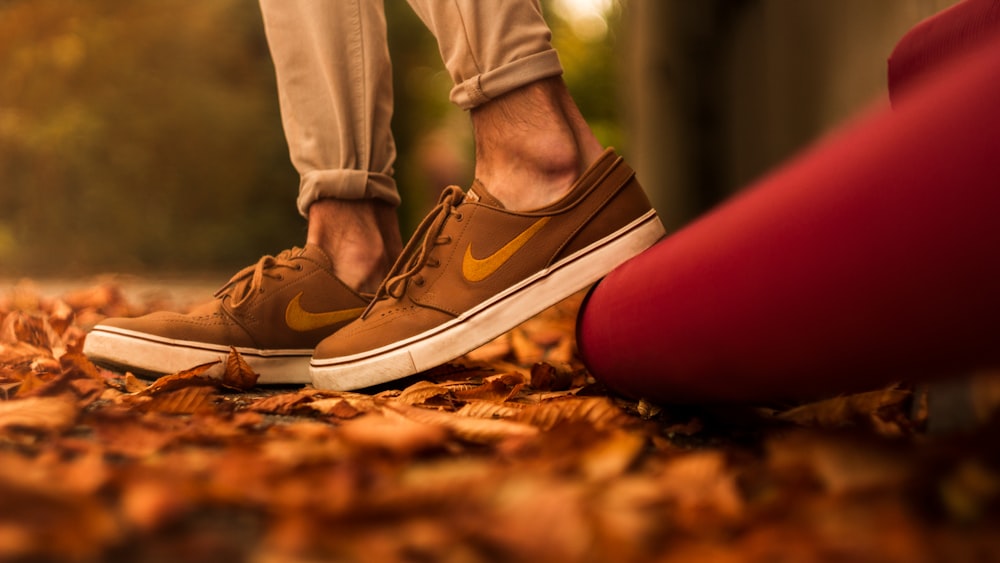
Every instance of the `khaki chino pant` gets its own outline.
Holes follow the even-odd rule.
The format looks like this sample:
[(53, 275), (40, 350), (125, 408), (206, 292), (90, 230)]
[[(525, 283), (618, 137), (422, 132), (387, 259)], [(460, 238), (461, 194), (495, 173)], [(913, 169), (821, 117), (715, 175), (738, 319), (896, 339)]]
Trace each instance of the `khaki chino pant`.
[[(397, 206), (400, 200), (392, 174), (396, 148), (389, 128), (394, 104), (383, 0), (260, 0), (266, 33), (276, 71), (281, 113), (292, 162), (301, 175), (298, 209), (305, 216), (310, 204), (320, 198), (360, 199), (376, 198)], [(437, 39), (443, 62), (455, 85), (449, 98), (462, 109), (470, 109), (521, 86), (562, 73), (558, 58), (550, 42), (551, 34), (537, 0), (409, 0), (409, 4)]]

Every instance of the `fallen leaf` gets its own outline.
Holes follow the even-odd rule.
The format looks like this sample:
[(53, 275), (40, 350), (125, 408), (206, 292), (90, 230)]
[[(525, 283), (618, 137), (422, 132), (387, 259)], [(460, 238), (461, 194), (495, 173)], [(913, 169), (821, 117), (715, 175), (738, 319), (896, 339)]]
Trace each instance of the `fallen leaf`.
[(427, 381), (418, 381), (402, 391), (395, 400), (401, 403), (409, 405), (447, 405), (451, 403), (451, 390), (445, 386)]
[(361, 410), (353, 406), (350, 401), (342, 398), (328, 398), (318, 400), (313, 402), (308, 405), (309, 409), (315, 412), (341, 419), (349, 419), (360, 415), (366, 411)]
[(159, 378), (140, 393), (149, 395), (189, 386), (209, 386), (216, 387), (221, 384), (222, 379), (218, 372), (221, 367), (221, 361), (216, 361), (199, 365), (175, 374), (167, 375)]
[(22, 342), (51, 351), (54, 347), (61, 346), (61, 340), (49, 324), (45, 317), (34, 314), (29, 314), (21, 312), (14, 312), (7, 315), (0, 324), (0, 341), (8, 343)]
[(826, 428), (835, 428), (868, 423), (871, 417), (886, 407), (898, 405), (910, 398), (913, 393), (909, 390), (891, 387), (884, 389), (832, 398), (802, 405), (776, 415), (777, 419), (805, 426), (816, 426)]
[(339, 429), (339, 435), (348, 443), (365, 448), (381, 450), (407, 456), (418, 452), (443, 446), (448, 436), (447, 429), (440, 425), (413, 420), (405, 417), (397, 417), (387, 418), (373, 413), (344, 422)]
[(93, 310), (98, 312), (103, 316), (130, 316), (131, 312), (120, 286), (112, 283), (106, 283), (89, 287), (67, 293), (62, 297), (63, 301), (75, 310)]
[(686, 454), (669, 460), (660, 475), (659, 480), (663, 497), (676, 504), (676, 520), (684, 529), (695, 530), (714, 523), (718, 520), (735, 521), (743, 516), (745, 509), (745, 503), (741, 495), (732, 471), (728, 468), (724, 455), (718, 451), (706, 451)]
[(573, 376), (571, 371), (565, 368), (559, 369), (551, 363), (544, 362), (540, 362), (532, 365), (530, 379), (532, 388), (541, 391), (565, 390), (571, 387), (573, 382)]
[(499, 403), (492, 401), (487, 401), (471, 400), (464, 405), (455, 413), (461, 416), (477, 418), (510, 418), (520, 413), (527, 406), (520, 403)]
[(502, 374), (486, 379), (482, 385), (452, 392), (455, 398), (461, 400), (488, 400), (502, 403), (518, 395), (525, 384), (524, 378), (519, 374)]
[(98, 368), (84, 355), (78, 352), (68, 352), (58, 359), (63, 371), (75, 377), (84, 377), (103, 382), (105, 379), (101, 374)]
[(137, 393), (146, 390), (151, 384), (136, 377), (130, 371), (124, 375), (124, 382), (126, 391), (133, 393)]
[(526, 424), (499, 419), (471, 418), (448, 412), (432, 410), (400, 404), (387, 404), (384, 410), (386, 414), (395, 413), (404, 418), (420, 423), (447, 429), (458, 438), (475, 443), (494, 443), (509, 438), (520, 438), (534, 436), (539, 430)]
[(159, 392), (152, 395), (149, 401), (142, 402), (139, 408), (145, 412), (155, 412), (171, 414), (185, 414), (206, 413), (214, 411), (214, 405), (217, 395), (215, 388), (206, 386), (187, 386)]
[(793, 475), (804, 470), (814, 476), (831, 494), (842, 495), (851, 493), (868, 492), (891, 488), (902, 483), (908, 473), (908, 462), (895, 451), (890, 444), (881, 444), (875, 449), (862, 437), (813, 433), (804, 430), (772, 439), (767, 444), (769, 466), (779, 475)]
[(235, 347), (231, 347), (230, 352), (226, 360), (224, 373), (222, 379), (223, 385), (240, 390), (248, 390), (253, 388), (256, 384), (259, 376), (244, 359), (236, 349)]
[(16, 428), (40, 432), (61, 432), (70, 428), (74, 425), (79, 411), (77, 406), (75, 397), (67, 395), (48, 397), (30, 397), (0, 402), (0, 429)]
[(616, 430), (601, 439), (597, 440), (583, 451), (579, 462), (580, 471), (591, 481), (608, 481), (621, 475), (637, 460), (646, 442), (645, 438), (638, 434)]
[(290, 415), (296, 412), (299, 408), (309, 404), (314, 400), (314, 393), (300, 392), (291, 393), (282, 393), (256, 400), (247, 408), (255, 412), (282, 415)]
[(527, 407), (516, 416), (514, 420), (535, 426), (544, 430), (551, 428), (558, 423), (568, 421), (585, 421), (591, 424), (596, 428), (604, 428), (618, 424), (628, 419), (628, 416), (607, 397), (567, 397), (543, 402)]

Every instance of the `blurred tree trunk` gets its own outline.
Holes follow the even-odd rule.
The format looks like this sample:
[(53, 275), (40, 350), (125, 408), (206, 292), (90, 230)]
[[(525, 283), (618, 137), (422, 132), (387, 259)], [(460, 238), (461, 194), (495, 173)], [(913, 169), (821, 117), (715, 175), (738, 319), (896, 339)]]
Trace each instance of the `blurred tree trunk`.
[(918, 21), (954, 4), (953, 0), (629, 0), (625, 5), (625, 79), (626, 121), (629, 155), (669, 230), (677, 228), (794, 154), (807, 144), (871, 103), (885, 103), (886, 60), (897, 40)]

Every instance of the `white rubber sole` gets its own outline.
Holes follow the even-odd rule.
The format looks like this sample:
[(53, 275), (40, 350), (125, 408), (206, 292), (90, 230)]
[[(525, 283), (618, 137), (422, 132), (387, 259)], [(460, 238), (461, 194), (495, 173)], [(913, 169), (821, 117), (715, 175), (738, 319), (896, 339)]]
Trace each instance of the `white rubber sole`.
[[(196, 342), (169, 339), (139, 332), (116, 328), (97, 326), (87, 335), (83, 353), (96, 363), (134, 372), (138, 375), (156, 376), (176, 373), (201, 364), (217, 361), (225, 361), (230, 352), (230, 347)], [(313, 350), (264, 350), (236, 347), (238, 351), (259, 376), (258, 384), (301, 384), (310, 382), (309, 363)]]
[(335, 390), (353, 390), (372, 386), (415, 374), (452, 360), (486, 343), (542, 311), (597, 281), (613, 269), (651, 246), (663, 237), (665, 229), (653, 210), (625, 227), (536, 274), (445, 324), (399, 342), (359, 354), (329, 359), (313, 359), (310, 365), (311, 381), (316, 388)]

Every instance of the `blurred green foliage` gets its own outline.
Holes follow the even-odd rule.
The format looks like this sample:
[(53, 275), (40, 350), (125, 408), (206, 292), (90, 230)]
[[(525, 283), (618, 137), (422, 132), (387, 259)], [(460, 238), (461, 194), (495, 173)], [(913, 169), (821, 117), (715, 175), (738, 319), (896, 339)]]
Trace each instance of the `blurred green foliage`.
[[(257, 4), (251, 0), (0, 0), (0, 276), (75, 275), (97, 272), (228, 271), (305, 240), (305, 223), (293, 206), (299, 179), (289, 162), (281, 127), (273, 73)], [(406, 235), (433, 200), (442, 182), (468, 183), (472, 149), (466, 117), (446, 101), (450, 82), (441, 65), (434, 40), (403, 2), (387, 2), (397, 104), (394, 126), (400, 157), (396, 168), (406, 207), (401, 212)], [(606, 144), (618, 144), (611, 53), (606, 40), (598, 47), (574, 36), (562, 19), (550, 17), (572, 92)]]

